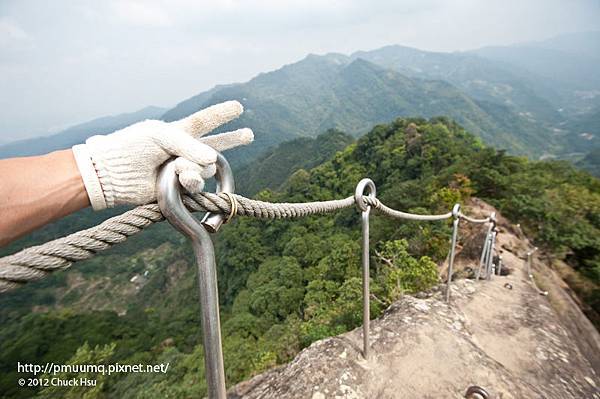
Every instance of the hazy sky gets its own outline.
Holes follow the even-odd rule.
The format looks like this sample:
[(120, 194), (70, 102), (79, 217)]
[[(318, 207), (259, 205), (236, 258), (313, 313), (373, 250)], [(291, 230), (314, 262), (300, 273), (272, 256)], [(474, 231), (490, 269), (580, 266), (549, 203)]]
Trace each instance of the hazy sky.
[(449, 51), (543, 39), (562, 33), (600, 29), (600, 0), (477, 0), (315, 1), (311, 0), (225, 1), (172, 0), (166, 1), (84, 1), (56, 0), (50, 1), (0, 0), (0, 142), (41, 135), (100, 116), (133, 111), (148, 105), (168, 107), (216, 84), (248, 80), (260, 72), (269, 71), (302, 58), (308, 53), (349, 52), (371, 49), (390, 44), (400, 44), (428, 50)]

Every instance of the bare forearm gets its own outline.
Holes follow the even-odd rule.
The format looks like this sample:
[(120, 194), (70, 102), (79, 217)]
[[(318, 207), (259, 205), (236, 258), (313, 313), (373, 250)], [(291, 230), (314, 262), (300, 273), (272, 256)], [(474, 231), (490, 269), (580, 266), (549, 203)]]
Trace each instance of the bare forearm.
[(0, 160), (0, 247), (44, 225), (90, 205), (89, 200), (71, 150), (63, 150), (40, 156)]

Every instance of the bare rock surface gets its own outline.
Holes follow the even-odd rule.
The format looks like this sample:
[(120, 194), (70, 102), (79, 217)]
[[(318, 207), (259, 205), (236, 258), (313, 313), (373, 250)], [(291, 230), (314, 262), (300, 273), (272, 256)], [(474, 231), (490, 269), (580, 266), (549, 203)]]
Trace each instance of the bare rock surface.
[[(389, 307), (381, 317), (371, 322), (371, 358), (365, 361), (362, 356), (362, 328), (341, 335), (316, 342), (301, 352), (288, 364), (261, 374), (232, 388), (228, 394), (229, 398), (446, 398), (464, 398), (468, 387), (475, 385), (484, 387), (493, 399), (547, 398), (551, 399), (600, 398), (600, 380), (589, 353), (582, 352), (579, 337), (563, 324), (565, 319), (553, 309), (550, 301), (533, 288), (525, 270), (524, 254), (528, 247), (519, 230), (504, 222), (497, 240), (509, 275), (478, 281), (462, 279), (452, 284), (450, 305), (443, 301), (444, 285), (422, 298), (406, 296)], [(598, 333), (592, 329), (585, 341), (586, 348), (599, 353)], [(462, 267), (476, 270), (477, 260), (462, 258)]]

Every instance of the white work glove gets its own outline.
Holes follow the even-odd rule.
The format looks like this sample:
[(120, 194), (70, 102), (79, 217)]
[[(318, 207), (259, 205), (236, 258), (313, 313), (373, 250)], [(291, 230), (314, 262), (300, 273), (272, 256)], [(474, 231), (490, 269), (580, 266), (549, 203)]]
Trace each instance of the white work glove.
[(140, 205), (156, 201), (156, 180), (159, 167), (169, 158), (176, 157), (176, 172), (183, 187), (191, 193), (201, 192), (205, 180), (215, 174), (217, 153), (241, 145), (248, 144), (253, 141), (253, 132), (247, 128), (206, 137), (199, 138), (217, 127), (238, 117), (243, 111), (242, 105), (236, 101), (228, 101), (207, 108), (178, 121), (169, 123), (157, 120), (147, 120), (132, 125), (108, 135), (99, 135), (88, 138), (85, 144), (77, 145), (72, 148), (74, 155), (93, 209), (100, 210), (122, 204)]

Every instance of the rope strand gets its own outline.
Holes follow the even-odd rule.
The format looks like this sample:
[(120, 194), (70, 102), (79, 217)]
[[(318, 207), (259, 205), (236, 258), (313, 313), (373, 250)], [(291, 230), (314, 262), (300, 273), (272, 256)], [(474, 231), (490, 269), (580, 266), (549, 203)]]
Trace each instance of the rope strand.
[[(165, 220), (157, 203), (152, 203), (135, 208), (120, 215), (111, 218), (98, 225), (40, 245), (27, 248), (11, 255), (0, 258), (0, 293), (12, 290), (30, 281), (40, 280), (51, 272), (68, 268), (75, 262), (92, 258), (96, 253), (106, 250), (143, 230), (154, 223)], [(190, 211), (201, 211), (266, 219), (274, 219), (295, 218), (328, 213), (354, 206), (355, 201), (353, 196), (342, 199), (301, 203), (273, 203), (250, 199), (237, 194), (215, 193), (204, 192), (191, 196), (183, 196), (183, 202)], [(365, 203), (379, 213), (392, 218), (409, 220), (432, 221), (448, 219), (452, 217), (452, 212), (440, 215), (421, 215), (402, 212), (388, 207), (376, 198), (367, 196), (363, 197)], [(475, 223), (482, 223), (488, 219), (473, 219), (460, 214), (465, 220)], [(232, 196), (237, 206), (232, 207)]]

